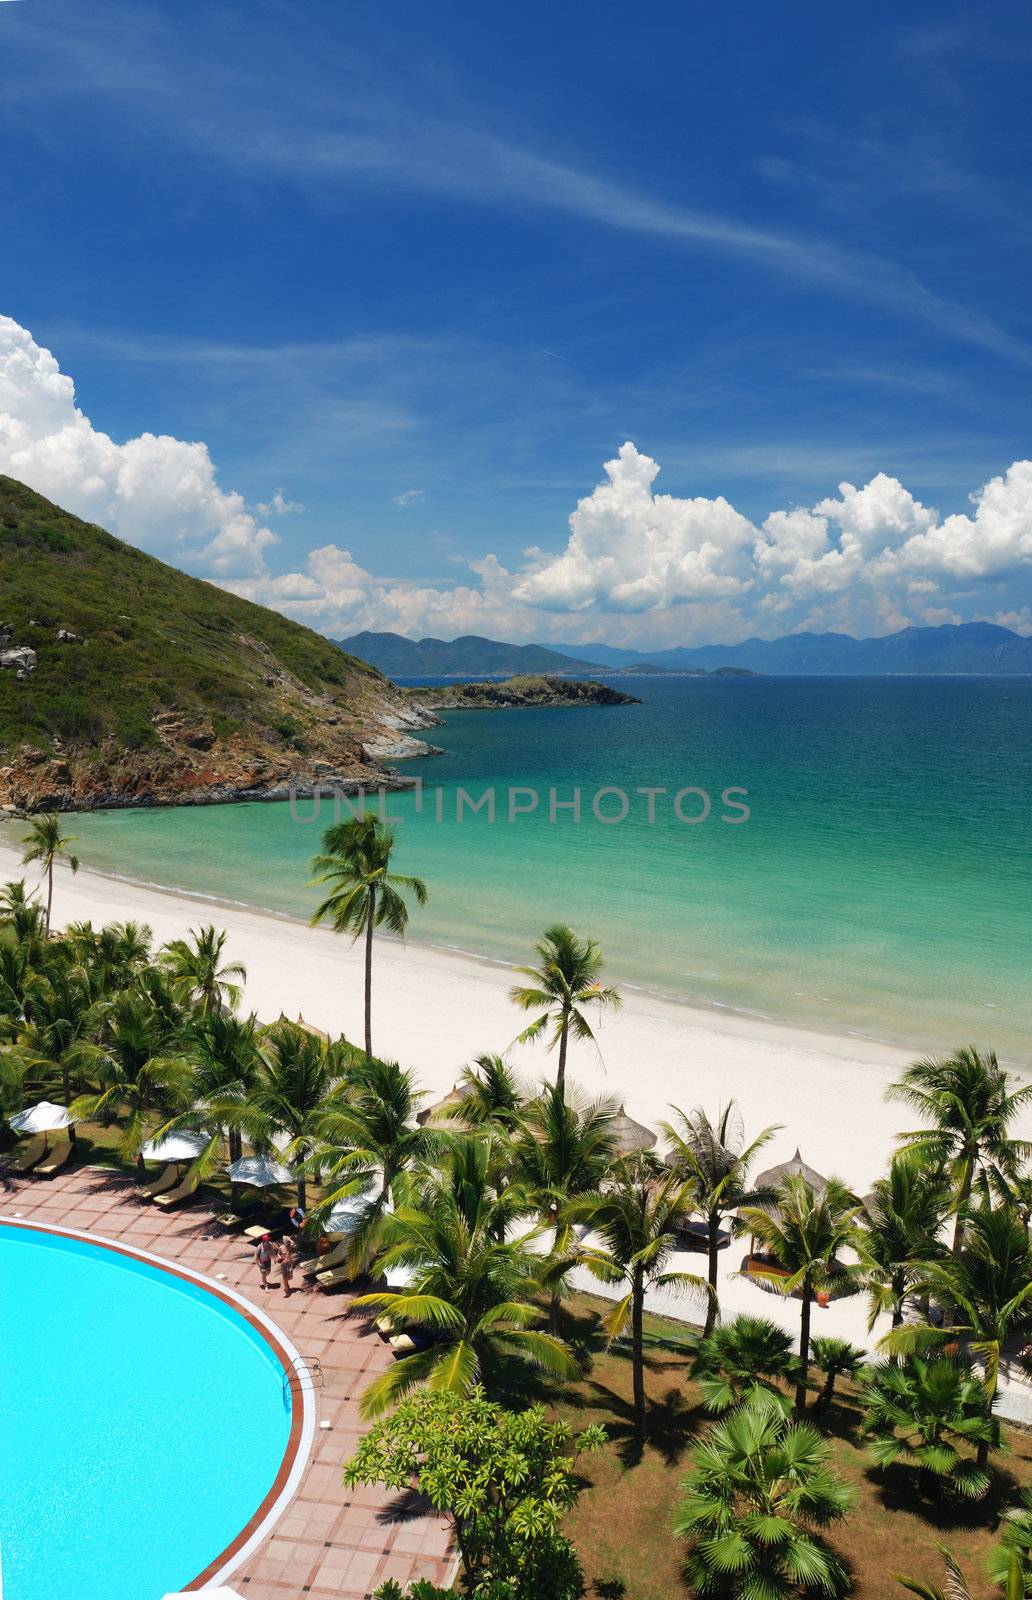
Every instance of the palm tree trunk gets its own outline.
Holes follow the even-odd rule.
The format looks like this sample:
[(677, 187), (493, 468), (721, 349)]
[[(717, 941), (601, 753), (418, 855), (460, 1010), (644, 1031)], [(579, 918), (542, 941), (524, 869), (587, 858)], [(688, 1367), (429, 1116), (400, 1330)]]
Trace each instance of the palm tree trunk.
[(809, 1283), (804, 1283), (803, 1288), (800, 1328), (800, 1362), (795, 1394), (795, 1409), (798, 1416), (803, 1416), (806, 1410), (807, 1382), (810, 1354), (810, 1330), (812, 1299)]
[(974, 1159), (972, 1155), (966, 1162), (965, 1172), (958, 1195), (957, 1201), (956, 1222), (951, 1252), (955, 1255), (959, 1255), (963, 1241), (963, 1209), (970, 1197), (973, 1179)]
[(717, 1294), (719, 1215), (711, 1212), (708, 1221), (708, 1281), (712, 1292), (708, 1304), (703, 1337), (708, 1338), (711, 1334), (715, 1325), (718, 1309)]
[(632, 1278), (632, 1358), (634, 1435), (639, 1444), (643, 1439), (645, 1431), (645, 1399), (643, 1343), (643, 1313), (644, 1285), (640, 1272), (636, 1272)]
[(297, 1181), (297, 1199), (298, 1207), (302, 1209), (306, 1209), (306, 1180), (304, 1176), (300, 1176)]
[(560, 1294), (553, 1290), (550, 1296), (549, 1313), (549, 1333), (558, 1338), (560, 1330)]
[(64, 1104), (66, 1108), (70, 1106), (72, 1099), (71, 1092), (70, 1075), (66, 1063), (62, 1062), (61, 1067)]
[(49, 937), (51, 924), (52, 902), (53, 892), (53, 868), (54, 864), (52, 856), (48, 862), (47, 874), (48, 876), (48, 888), (46, 909), (45, 916), (45, 932), (47, 937)]
[(565, 1078), (569, 1022), (569, 1013), (564, 1013), (562, 1025), (560, 1034), (556, 1086), (561, 1102), (565, 1104)]
[(365, 939), (365, 972), (364, 983), (365, 1035), (365, 1051), (367, 1063), (372, 1062), (371, 1012), (372, 1004), (372, 960), (376, 889), (371, 887), (369, 891)]
[(137, 1152), (135, 1159), (135, 1166), (137, 1181), (143, 1182), (147, 1177), (146, 1164), (142, 1152)]

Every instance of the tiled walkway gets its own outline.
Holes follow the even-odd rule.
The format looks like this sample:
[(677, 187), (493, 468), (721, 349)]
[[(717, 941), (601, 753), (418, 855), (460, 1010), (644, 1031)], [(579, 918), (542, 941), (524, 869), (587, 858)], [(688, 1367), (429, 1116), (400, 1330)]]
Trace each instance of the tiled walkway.
[(346, 1492), (341, 1483), (341, 1463), (350, 1455), (361, 1433), (357, 1401), (367, 1383), (391, 1363), (390, 1349), (358, 1318), (348, 1316), (349, 1294), (302, 1289), (285, 1300), (280, 1289), (261, 1293), (251, 1251), (239, 1236), (220, 1234), (206, 1206), (196, 1203), (168, 1213), (137, 1198), (130, 1182), (101, 1168), (82, 1167), (50, 1180), (17, 1180), (0, 1190), (0, 1216), (15, 1216), (49, 1225), (86, 1230), (148, 1251), (211, 1277), (219, 1277), (272, 1317), (302, 1356), (322, 1364), (323, 1388), (315, 1387), (316, 1431), (311, 1457), (299, 1490), (268, 1538), (229, 1581), (245, 1600), (359, 1600), (390, 1576), (404, 1584), (420, 1576), (443, 1585), (450, 1571), (445, 1523), (436, 1517), (404, 1512), (398, 1499), (377, 1487)]

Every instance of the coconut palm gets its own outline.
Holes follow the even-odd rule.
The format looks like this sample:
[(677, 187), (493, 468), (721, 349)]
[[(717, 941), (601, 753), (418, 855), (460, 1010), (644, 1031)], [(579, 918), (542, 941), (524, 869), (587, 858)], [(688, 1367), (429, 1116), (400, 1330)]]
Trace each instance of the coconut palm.
[(73, 961), (87, 977), (96, 998), (110, 996), (138, 981), (149, 960), (152, 935), (149, 926), (131, 921), (106, 925), (99, 930), (94, 929), (90, 921), (70, 924), (65, 933), (65, 943)]
[(499, 1196), (490, 1182), (492, 1163), (489, 1138), (459, 1139), (439, 1168), (429, 1169), (409, 1200), (383, 1222), (385, 1248), (375, 1264), (388, 1275), (393, 1267), (406, 1267), (414, 1279), (412, 1288), (399, 1292), (383, 1291), (358, 1297), (353, 1305), (385, 1313), (392, 1321), (429, 1336), (432, 1341), (399, 1360), (367, 1389), (362, 1399), (363, 1415), (376, 1416), (417, 1385), (468, 1392), (507, 1358), (521, 1358), (560, 1378), (573, 1378), (579, 1369), (566, 1343), (536, 1327), (542, 1315), (535, 1301), (539, 1260), (528, 1250), (526, 1238), (507, 1237), (521, 1209), (512, 1187)]
[(863, 1433), (871, 1442), (871, 1453), (877, 1467), (884, 1468), (899, 1462), (910, 1463), (967, 1498), (980, 1499), (987, 1493), (991, 1479), (984, 1466), (961, 1453), (961, 1447), (974, 1445), (980, 1453), (999, 1444), (999, 1426), (990, 1413), (984, 1387), (965, 1360), (947, 1354), (929, 1358), (914, 1353), (902, 1365), (883, 1361), (869, 1370), (862, 1395), (865, 1417)]
[(561, 1095), (565, 1093), (565, 1076), (569, 1037), (596, 1042), (586, 1012), (589, 1006), (597, 1010), (618, 1009), (622, 1002), (617, 989), (603, 986), (599, 975), (602, 965), (601, 949), (593, 939), (579, 937), (566, 925), (558, 924), (547, 929), (534, 947), (539, 966), (518, 967), (517, 971), (530, 980), (528, 985), (516, 985), (510, 991), (510, 999), (522, 1009), (541, 1013), (518, 1035), (519, 1043), (535, 1039), (551, 1028), (550, 1049), (558, 1048), (556, 1085)]
[(242, 995), (242, 986), (246, 979), (246, 968), (242, 962), (223, 962), (223, 955), (227, 935), (209, 924), (190, 932), (190, 939), (176, 939), (165, 945), (159, 956), (161, 965), (174, 981), (180, 984), (199, 1013), (204, 1016), (237, 1007)]
[(355, 940), (365, 932), (364, 1006), (366, 1058), (372, 1061), (372, 961), (374, 928), (381, 926), (398, 935), (404, 935), (410, 917), (404, 896), (410, 893), (420, 907), (428, 902), (428, 891), (423, 879), (391, 873), (389, 867), (395, 836), (371, 812), (361, 817), (336, 824), (324, 834), (321, 853), (312, 858), (313, 884), (332, 884), (332, 891), (320, 902), (310, 920), (312, 927), (327, 919), (336, 933), (350, 933)]
[(747, 1145), (742, 1116), (734, 1100), (719, 1110), (715, 1123), (698, 1106), (690, 1114), (672, 1106), (673, 1121), (663, 1123), (663, 1130), (670, 1142), (667, 1162), (694, 1182), (697, 1212), (705, 1220), (707, 1232), (708, 1281), (713, 1292), (708, 1303), (704, 1337), (710, 1336), (719, 1311), (717, 1292), (720, 1234), (725, 1217), (743, 1205), (756, 1204), (766, 1196), (748, 1187), (748, 1170), (754, 1159), (781, 1128), (776, 1124), (765, 1129)]
[(411, 1073), (394, 1062), (374, 1060), (354, 1068), (331, 1097), (322, 1118), (314, 1162), (323, 1177), (326, 1193), (319, 1209), (324, 1212), (355, 1189), (359, 1177), (364, 1188), (378, 1175), (380, 1206), (392, 1196), (404, 1174), (447, 1147), (448, 1137), (439, 1129), (419, 1126), (415, 1118), (422, 1094), (414, 1089)]
[(1000, 1543), (993, 1548), (988, 1559), (989, 1574), (994, 1583), (1006, 1590), (1007, 1600), (1011, 1600), (1011, 1590), (1006, 1587), (1012, 1585), (1014, 1600), (1025, 1600), (1032, 1591), (1032, 1492), (1025, 1490), (1022, 1495), (1022, 1505), (1005, 1511), (1000, 1526)]
[(712, 1292), (706, 1280), (694, 1274), (667, 1270), (667, 1264), (676, 1247), (678, 1229), (691, 1211), (694, 1199), (693, 1185), (675, 1173), (663, 1170), (653, 1157), (641, 1156), (617, 1163), (601, 1197), (576, 1203), (570, 1207), (571, 1221), (581, 1215), (602, 1238), (602, 1246), (582, 1249), (579, 1258), (600, 1281), (626, 1285), (627, 1291), (604, 1320), (605, 1330), (612, 1341), (630, 1327), (634, 1432), (639, 1444), (644, 1436), (646, 1417), (643, 1320), (645, 1295), (648, 1288), (661, 1288), (707, 1300)]
[(685, 1567), (692, 1594), (726, 1596), (730, 1600), (771, 1600), (815, 1594), (834, 1595), (848, 1588), (848, 1574), (842, 1561), (823, 1539), (822, 1532), (846, 1516), (854, 1502), (854, 1494), (828, 1467), (829, 1448), (812, 1425), (792, 1421), (771, 1398), (741, 1407), (713, 1428), (698, 1449), (675, 1519), (675, 1531), (690, 1542)]
[(141, 1150), (155, 1127), (188, 1107), (193, 1073), (181, 1036), (169, 1031), (166, 1018), (146, 994), (127, 992), (116, 997), (107, 1013), (103, 1037), (103, 1055), (97, 1070), (98, 1090), (80, 1095), (70, 1107), (75, 1120), (120, 1117), (124, 1123), (120, 1151), (124, 1159), (135, 1159), (139, 1177), (146, 1176)]
[(825, 1410), (831, 1405), (837, 1380), (842, 1377), (856, 1378), (864, 1368), (867, 1360), (866, 1351), (847, 1340), (833, 1336), (815, 1336), (812, 1341), (813, 1363), (825, 1374), (825, 1381), (815, 1403), (815, 1410)]
[(810, 1352), (811, 1304), (818, 1293), (840, 1294), (854, 1292), (858, 1286), (860, 1268), (842, 1263), (840, 1256), (844, 1249), (856, 1250), (859, 1243), (857, 1219), (863, 1208), (842, 1182), (832, 1177), (822, 1191), (816, 1191), (803, 1177), (790, 1174), (779, 1186), (773, 1204), (741, 1207), (735, 1226), (738, 1233), (751, 1236), (777, 1264), (775, 1270), (752, 1264), (748, 1275), (765, 1279), (784, 1295), (798, 1294), (801, 1301), (798, 1369), (794, 1409), (801, 1416), (805, 1410)]
[(81, 970), (54, 964), (47, 973), (36, 976), (25, 996), (24, 1009), (26, 1024), (17, 1037), (15, 1049), (24, 1064), (26, 1076), (43, 1080), (42, 1087), (48, 1088), (50, 1079), (60, 1084), (63, 1102), (66, 1107), (72, 1104), (73, 1088), (81, 1091), (96, 1074), (105, 1054), (97, 1042), (107, 1006), (95, 1000)]
[[(907, 1355), (960, 1341), (984, 1364), (984, 1386), (990, 1410), (994, 1407), (1005, 1348), (1012, 1345), (1019, 1348), (1008, 1358), (1024, 1371), (1032, 1371), (1032, 1360), (1023, 1352), (1032, 1336), (1032, 1246), (1020, 1220), (1006, 1210), (984, 1206), (970, 1212), (961, 1252), (926, 1264), (915, 1276), (915, 1290), (934, 1299), (948, 1314), (942, 1326), (907, 1324), (890, 1330), (881, 1340), (879, 1348), (892, 1355)], [(979, 1440), (978, 1465), (984, 1468), (988, 1462), (989, 1443)]]
[(699, 1387), (706, 1410), (721, 1415), (756, 1397), (759, 1391), (779, 1396), (778, 1384), (791, 1382), (796, 1371), (792, 1337), (768, 1319), (741, 1314), (730, 1322), (719, 1326), (699, 1341), (694, 1358), (693, 1376)]
[(1013, 1138), (1008, 1129), (1021, 1109), (1032, 1101), (1032, 1085), (1013, 1090), (1013, 1081), (999, 1065), (994, 1052), (981, 1053), (972, 1047), (963, 1047), (946, 1059), (927, 1058), (914, 1063), (888, 1092), (890, 1098), (900, 1100), (924, 1116), (925, 1127), (900, 1135), (908, 1148), (949, 1169), (956, 1220), (952, 1249), (959, 1252), (965, 1224), (965, 1211), (977, 1177), (995, 1173), (1007, 1178), (1015, 1177), (1032, 1152), (1032, 1143)]
[(460, 1079), (463, 1099), (455, 1112), (456, 1117), (469, 1126), (499, 1132), (510, 1132), (519, 1122), (526, 1094), (517, 1076), (500, 1054), (482, 1053), (476, 1057), (473, 1063), (463, 1069)]
[(231, 1163), (243, 1155), (240, 1114), (256, 1087), (262, 1063), (260, 1032), (255, 1015), (244, 1018), (222, 1011), (213, 1011), (199, 1017), (190, 1034), (189, 1054), (192, 1070), (190, 1106), (158, 1130), (157, 1137), (181, 1131), (204, 1133), (210, 1141), (194, 1165), (199, 1175), (206, 1178), (217, 1165), (224, 1145)]
[(916, 1270), (929, 1260), (937, 1259), (945, 1253), (939, 1237), (951, 1204), (948, 1188), (938, 1169), (913, 1150), (894, 1154), (887, 1177), (876, 1181), (863, 1218), (859, 1247), (869, 1304), (868, 1332), (872, 1330), (879, 1315), (889, 1314), (894, 1327), (901, 1325)]
[(74, 875), (78, 870), (79, 860), (68, 848), (75, 838), (62, 832), (60, 815), (53, 812), (46, 812), (34, 818), (29, 834), (24, 837), (22, 842), (25, 847), (22, 858), (23, 864), (40, 863), (46, 878), (47, 890), (44, 924), (45, 935), (49, 937), (50, 932), (53, 897), (53, 875), (55, 862), (60, 859), (66, 861)]
[(557, 1333), (563, 1276), (557, 1269), (561, 1261), (576, 1265), (574, 1202), (582, 1202), (586, 1196), (596, 1195), (617, 1153), (613, 1125), (615, 1109), (611, 1101), (586, 1102), (577, 1097), (566, 1099), (557, 1087), (550, 1087), (526, 1107), (521, 1125), (512, 1135), (507, 1163), (513, 1179), (525, 1191), (543, 1225), (552, 1229), (549, 1330)]
[(312, 1159), (321, 1142), (325, 1118), (334, 1107), (334, 1095), (345, 1073), (340, 1051), (295, 1023), (282, 1019), (260, 1033), (257, 1068), (251, 1085), (241, 1097), (231, 1096), (218, 1101), (214, 1110), (230, 1126), (237, 1126), (255, 1150), (266, 1155), (276, 1148), (287, 1164), (297, 1169), (297, 1205), (307, 1206), (307, 1176), (315, 1170)]

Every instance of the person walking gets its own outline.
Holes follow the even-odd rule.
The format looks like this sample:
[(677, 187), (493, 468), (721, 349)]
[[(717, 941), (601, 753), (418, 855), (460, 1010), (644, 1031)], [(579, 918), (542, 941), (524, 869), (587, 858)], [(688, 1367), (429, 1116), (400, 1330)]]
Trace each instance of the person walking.
[(269, 1288), (269, 1275), (272, 1268), (274, 1256), (272, 1241), (270, 1233), (265, 1233), (257, 1243), (255, 1255), (261, 1281), (261, 1287), (263, 1291)]
[(298, 1259), (293, 1239), (288, 1235), (282, 1240), (277, 1257), (281, 1280), (285, 1297), (289, 1298), (292, 1291), (292, 1279)]

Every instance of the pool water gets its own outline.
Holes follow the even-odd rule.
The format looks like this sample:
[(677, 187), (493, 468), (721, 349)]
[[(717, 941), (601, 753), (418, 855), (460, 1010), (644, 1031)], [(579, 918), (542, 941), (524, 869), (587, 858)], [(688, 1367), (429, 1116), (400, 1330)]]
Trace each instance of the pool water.
[(223, 1552), (258, 1509), (274, 1483), (288, 1443), (292, 1413), (281, 1366), (269, 1346), (243, 1316), (200, 1286), (102, 1246), (13, 1226), (0, 1226), (0, 1550), (4, 1600), (155, 1600), (184, 1587)]

